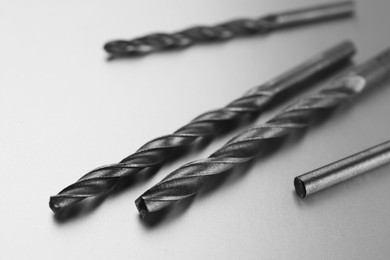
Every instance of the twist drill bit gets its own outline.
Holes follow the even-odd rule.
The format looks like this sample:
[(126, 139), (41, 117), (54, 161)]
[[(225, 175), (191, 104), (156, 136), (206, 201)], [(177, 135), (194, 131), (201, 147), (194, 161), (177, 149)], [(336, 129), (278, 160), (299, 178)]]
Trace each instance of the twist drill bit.
[(239, 19), (212, 26), (197, 26), (171, 34), (165, 33), (155, 33), (127, 41), (125, 40), (117, 40), (109, 42), (104, 45), (104, 49), (113, 57), (126, 56), (138, 56), (164, 50), (182, 49), (197, 43), (202, 43), (222, 41), (226, 41), (235, 37), (259, 34), (266, 34), (279, 29), (313, 23), (322, 21), (353, 16), (354, 7), (352, 1), (328, 4), (286, 12), (272, 14), (256, 19)]
[(149, 213), (158, 211), (171, 205), (177, 201), (196, 195), (211, 177), (225, 172), (238, 165), (244, 164), (253, 159), (262, 151), (266, 144), (273, 140), (281, 139), (306, 128), (316, 119), (321, 119), (321, 114), (332, 110), (358, 95), (365, 89), (377, 83), (390, 74), (390, 48), (376, 57), (360, 66), (357, 67), (348, 74), (332, 82), (330, 88), (322, 90), (317, 94), (301, 100), (290, 106), (270, 120), (240, 133), (207, 158), (188, 163), (174, 171), (160, 182), (147, 191), (136, 200), (136, 205), (141, 215), (144, 216)]
[(49, 205), (56, 214), (61, 209), (89, 197), (91, 197), (103, 194), (111, 189), (125, 177), (136, 173), (145, 168), (161, 166), (169, 156), (170, 152), (175, 149), (193, 144), (197, 140), (205, 138), (211, 138), (222, 129), (227, 130), (226, 123), (231, 123), (243, 118), (248, 115), (254, 115), (266, 109), (265, 106), (276, 102), (287, 93), (298, 90), (298, 88), (321, 75), (332, 70), (348, 61), (355, 51), (354, 45), (350, 41), (345, 41), (313, 57), (295, 68), (263, 85), (254, 88), (250, 90), (242, 97), (232, 102), (225, 107), (212, 111), (207, 112), (197, 117), (187, 124), (172, 134), (160, 137), (149, 142), (144, 145), (133, 154), (125, 158), (118, 163), (100, 167), (91, 171), (78, 180), (77, 182), (65, 188), (57, 195), (51, 197)]
[(390, 141), (388, 141), (375, 146), (350, 156), (327, 165), (320, 168), (296, 177), (294, 180), (294, 184), (297, 195), (302, 198), (336, 184), (386, 164), (390, 163)]

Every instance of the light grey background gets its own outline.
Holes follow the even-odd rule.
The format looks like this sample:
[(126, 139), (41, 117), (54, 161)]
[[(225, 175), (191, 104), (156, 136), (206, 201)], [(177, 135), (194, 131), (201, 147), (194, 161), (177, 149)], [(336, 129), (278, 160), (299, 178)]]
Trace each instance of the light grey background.
[[(106, 200), (94, 210), (64, 223), (56, 222), (48, 206), (49, 197), (97, 166), (118, 161), (152, 138), (172, 132), (202, 112), (224, 105), (243, 94), (246, 90), (271, 78), (320, 51), (346, 38), (354, 40), (360, 50), (355, 60), (362, 61), (389, 46), (390, 2), (386, 0), (357, 1), (357, 18), (275, 33), (268, 36), (233, 40), (225, 44), (196, 46), (184, 51), (151, 55), (141, 59), (106, 62), (102, 44), (110, 39), (136, 36), (157, 30), (172, 31), (196, 24), (211, 24), (235, 17), (256, 17), (269, 12), (311, 5), (318, 2), (307, 0), (243, 0), (85, 1), (4, 1), (0, 3), (1, 56), (0, 61), (0, 259), (11, 259), (239, 259), (388, 259), (390, 255), (390, 167), (384, 167), (303, 200), (296, 198), (293, 189), (293, 177), (365, 148), (389, 139), (390, 83), (370, 92), (320, 126), (310, 129), (302, 139), (285, 146), (271, 157), (258, 162), (242, 175), (232, 177), (208, 196), (199, 196), (186, 211), (169, 216), (157, 226), (147, 227), (139, 218), (133, 202), (146, 188), (150, 187), (171, 171), (187, 161), (206, 156), (232, 136), (228, 135), (212, 143), (200, 153), (194, 153), (166, 166), (151, 179)], [(262, 121), (273, 114), (267, 113), (257, 121)]]

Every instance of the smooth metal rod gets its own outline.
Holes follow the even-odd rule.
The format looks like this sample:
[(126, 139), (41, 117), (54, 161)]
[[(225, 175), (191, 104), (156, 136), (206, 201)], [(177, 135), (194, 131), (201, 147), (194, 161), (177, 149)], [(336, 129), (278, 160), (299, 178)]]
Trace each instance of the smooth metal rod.
[(354, 15), (354, 1), (343, 1), (345, 2), (332, 3), (324, 4), (312, 7), (296, 10), (284, 12), (277, 13), (266, 16), (263, 19), (266, 21), (270, 21), (270, 29), (282, 29), (288, 27), (313, 23), (323, 21), (331, 20), (345, 17), (349, 17)]
[(390, 163), (390, 141), (388, 141), (370, 148), (330, 164), (315, 170), (299, 176), (294, 179), (294, 184), (297, 195), (302, 198), (336, 184), (349, 179), (353, 177), (384, 165)]

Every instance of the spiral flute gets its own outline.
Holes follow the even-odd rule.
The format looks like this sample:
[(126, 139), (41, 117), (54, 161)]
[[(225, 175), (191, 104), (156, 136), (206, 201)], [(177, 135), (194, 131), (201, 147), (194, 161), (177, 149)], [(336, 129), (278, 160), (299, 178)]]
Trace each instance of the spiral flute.
[(258, 113), (266, 109), (265, 106), (272, 104), (278, 101), (282, 95), (298, 90), (310, 81), (332, 71), (348, 61), (355, 52), (355, 47), (351, 42), (345, 41), (315, 56), (293, 69), (270, 81), (263, 85), (254, 88), (250, 90), (242, 97), (222, 108), (202, 114), (172, 134), (157, 138), (147, 143), (135, 152), (118, 163), (100, 167), (91, 171), (82, 177), (75, 183), (65, 188), (57, 195), (51, 197), (49, 204), (52, 210), (56, 213), (62, 209), (78, 202), (86, 198), (100, 195), (105, 193), (110, 190), (125, 177), (136, 173), (143, 169), (151, 167), (161, 166), (169, 156), (170, 152), (178, 148), (193, 144), (195, 140), (212, 137), (221, 130), (227, 128), (226, 123), (237, 121), (245, 116)]
[(235, 37), (259, 34), (266, 34), (272, 31), (285, 28), (328, 20), (349, 17), (353, 15), (354, 9), (352, 0), (344, 2), (323, 5), (291, 11), (272, 14), (256, 19), (239, 19), (212, 26), (197, 26), (180, 31), (172, 34), (164, 33), (156, 33), (130, 40), (117, 40), (109, 42), (104, 45), (104, 49), (113, 57), (126, 56), (138, 56), (164, 50), (182, 49), (198, 43), (202, 43), (222, 41), (226, 41)]
[(377, 83), (390, 75), (390, 48), (373, 59), (361, 65), (348, 74), (332, 82), (330, 88), (322, 90), (317, 94), (304, 99), (289, 107), (264, 124), (261, 124), (240, 133), (207, 158), (188, 163), (174, 171), (160, 182), (140, 196), (136, 201), (136, 205), (141, 215), (144, 216), (149, 213), (157, 211), (172, 205), (177, 201), (193, 196), (198, 193), (211, 176), (221, 174), (234, 167), (248, 162), (256, 157), (263, 149), (265, 144), (273, 140), (281, 139), (297, 131), (301, 131), (309, 126), (312, 121), (317, 119), (321, 119), (321, 114), (335, 108), (358, 95), (365, 89)]

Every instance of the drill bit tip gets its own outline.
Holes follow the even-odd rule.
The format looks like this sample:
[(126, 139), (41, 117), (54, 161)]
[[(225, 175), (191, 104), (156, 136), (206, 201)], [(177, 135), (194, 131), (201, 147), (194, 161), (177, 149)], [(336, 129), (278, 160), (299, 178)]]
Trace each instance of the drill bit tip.
[(66, 208), (70, 205), (72, 205), (75, 200), (71, 197), (61, 196), (52, 196), (50, 197), (49, 206), (54, 213), (57, 214), (62, 210)]
[(135, 204), (139, 213), (142, 218), (146, 217), (149, 213), (153, 212), (157, 212), (161, 209), (163, 209), (167, 207), (169, 203), (168, 203), (165, 201), (164, 200), (158, 201), (155, 200), (153, 204), (152, 202), (150, 205), (152, 207), (149, 207), (148, 203), (149, 202), (142, 197), (139, 197), (135, 202)]
[(129, 51), (131, 52), (132, 50), (128, 48), (132, 46), (129, 46), (126, 41), (120, 40), (114, 40), (116, 41), (112, 41), (105, 44), (103, 48), (104, 48), (104, 50), (113, 55), (117, 55), (128, 52)]

